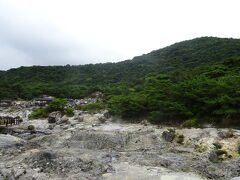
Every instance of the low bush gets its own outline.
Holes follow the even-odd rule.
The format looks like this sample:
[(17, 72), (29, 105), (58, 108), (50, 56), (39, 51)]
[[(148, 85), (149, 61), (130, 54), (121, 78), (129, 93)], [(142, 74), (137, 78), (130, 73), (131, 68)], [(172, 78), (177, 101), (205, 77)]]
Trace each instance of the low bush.
[(63, 112), (65, 108), (65, 107), (67, 104), (67, 99), (57, 98), (53, 100), (49, 103), (49, 104), (47, 108), (47, 110), (48, 112), (59, 111)]
[(177, 143), (182, 144), (184, 142), (185, 136), (183, 135), (179, 135), (177, 138)]
[(68, 115), (69, 116), (73, 116), (74, 114), (74, 112), (72, 108), (65, 108), (66, 104), (67, 104), (67, 100), (65, 99), (59, 98), (55, 98), (57, 99), (52, 100), (46, 108), (44, 108), (34, 109), (32, 113), (29, 115), (29, 119), (45, 118), (48, 117), (49, 113), (53, 112), (54, 111), (60, 111), (60, 112)]
[(176, 130), (172, 128), (170, 128), (166, 130), (168, 130), (168, 131), (174, 134), (176, 133)]
[(216, 155), (219, 156), (224, 155), (222, 154), (228, 155), (227, 151), (218, 149), (218, 150), (215, 151)]
[(29, 119), (32, 119), (45, 118), (48, 116), (48, 112), (46, 108), (41, 108), (37, 109), (34, 109), (32, 113), (29, 115)]
[(68, 116), (70, 117), (74, 116), (74, 109), (69, 107), (68, 107), (64, 109), (64, 113)]
[(190, 128), (191, 127), (195, 127), (197, 124), (197, 119), (191, 119), (184, 121), (182, 124), (183, 127), (187, 127)]
[(83, 111), (95, 112), (103, 109), (106, 107), (105, 104), (104, 104), (101, 102), (97, 103), (84, 105), (81, 105), (76, 108)]
[(216, 149), (221, 149), (222, 148), (222, 144), (218, 143), (220, 142), (216, 142), (212, 144), (214, 145)]

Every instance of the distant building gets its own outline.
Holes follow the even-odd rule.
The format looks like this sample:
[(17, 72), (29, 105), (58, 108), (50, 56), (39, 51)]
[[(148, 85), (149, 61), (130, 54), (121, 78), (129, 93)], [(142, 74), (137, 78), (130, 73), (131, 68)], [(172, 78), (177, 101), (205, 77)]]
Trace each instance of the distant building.
[(54, 99), (56, 98), (52, 97), (44, 97), (42, 98), (37, 98), (33, 99), (33, 101), (34, 105), (43, 106), (47, 105), (48, 103)]
[(33, 99), (36, 101), (40, 101), (43, 102), (41, 101), (49, 102), (53, 100), (55, 98), (51, 97), (44, 97), (42, 98), (37, 98)]

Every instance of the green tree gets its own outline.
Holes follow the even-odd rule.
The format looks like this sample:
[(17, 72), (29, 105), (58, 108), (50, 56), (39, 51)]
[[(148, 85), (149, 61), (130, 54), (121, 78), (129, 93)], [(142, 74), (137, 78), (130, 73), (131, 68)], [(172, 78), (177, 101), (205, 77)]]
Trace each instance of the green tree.
[(67, 100), (62, 98), (57, 98), (53, 100), (49, 103), (49, 104), (47, 108), (48, 112), (59, 111), (63, 112), (65, 107), (67, 103)]

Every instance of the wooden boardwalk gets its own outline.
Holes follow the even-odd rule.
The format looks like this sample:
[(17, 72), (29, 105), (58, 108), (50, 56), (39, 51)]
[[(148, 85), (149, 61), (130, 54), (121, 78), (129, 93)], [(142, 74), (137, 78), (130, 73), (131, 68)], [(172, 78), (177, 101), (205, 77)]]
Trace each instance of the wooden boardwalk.
[(15, 117), (5, 116), (0, 116), (0, 126), (6, 126), (6, 127), (19, 124), (23, 121), (19, 116)]

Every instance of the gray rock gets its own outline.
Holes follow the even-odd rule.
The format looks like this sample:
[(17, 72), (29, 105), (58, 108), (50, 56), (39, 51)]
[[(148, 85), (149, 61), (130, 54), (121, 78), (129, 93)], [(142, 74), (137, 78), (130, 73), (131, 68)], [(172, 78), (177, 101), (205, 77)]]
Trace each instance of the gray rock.
[(99, 117), (100, 124), (101, 123), (105, 123), (107, 120), (105, 116), (101, 116), (103, 117)]
[(104, 111), (103, 114), (104, 117), (108, 119), (111, 117), (109, 112), (108, 111)]
[(0, 134), (7, 134), (9, 132), (9, 128), (8, 128), (4, 126), (0, 126)]
[(98, 160), (86, 159), (82, 159), (78, 157), (70, 156), (68, 154), (55, 152), (56, 151), (43, 151), (38, 153), (37, 153), (30, 157), (25, 160), (27, 164), (29, 164), (31, 168), (36, 169), (40, 169), (41, 172), (46, 173), (54, 173), (60, 175), (72, 174), (72, 172), (75, 174), (80, 172), (89, 173), (93, 175), (98, 176), (108, 171), (111, 171), (111, 167), (110, 165), (106, 165), (105, 162), (99, 162)]
[(240, 180), (240, 175), (239, 177), (235, 177), (230, 180)]
[(58, 122), (61, 118), (61, 112), (57, 111), (55, 112), (53, 112), (49, 114), (48, 121), (50, 123), (54, 123)]
[[(180, 134), (184, 134), (187, 144), (168, 143), (174, 141), (175, 134), (174, 130), (170, 130), (163, 132), (167, 127), (163, 126), (158, 127), (147, 122), (136, 124), (126, 124), (119, 119), (119, 124), (108, 121), (108, 111), (101, 111), (94, 113), (85, 112), (80, 115), (81, 110), (71, 118), (62, 117), (60, 112), (51, 113), (49, 117), (52, 124), (49, 124), (47, 119), (24, 121), (23, 123), (3, 130), (4, 132), (15, 136), (5, 135), (3, 139), (0, 133), (0, 179), (39, 180), (44, 180), (53, 179), (58, 180), (73, 179), (92, 180), (113, 179), (118, 172), (121, 172), (118, 179), (130, 179), (133, 177), (136, 179), (161, 179), (159, 178), (152, 178), (159, 175), (168, 178), (168, 173), (172, 174), (174, 179), (195, 179), (187, 174), (197, 172), (203, 175), (203, 179), (231, 180), (237, 180), (240, 176), (240, 158), (235, 158), (219, 161), (214, 152), (213, 142), (222, 140), (227, 129), (221, 129), (220, 135), (218, 134), (219, 130), (215, 128), (193, 129), (176, 128), (176, 137)], [(233, 130), (235, 137), (230, 139), (226, 138), (223, 142), (237, 142), (240, 135), (240, 131)], [(201, 152), (194, 148), (196, 144), (205, 148), (205, 142), (208, 149)], [(10, 110), (0, 110), (0, 114), (11, 115)], [(36, 134), (29, 134), (32, 129), (36, 129)], [(180, 176), (177, 175), (186, 171), (188, 172)], [(91, 99), (84, 99), (90, 103)], [(27, 127), (32, 124), (35, 128), (31, 127)], [(132, 176), (140, 174), (144, 176)], [(129, 171), (131, 176), (127, 176)], [(72, 125), (67, 124), (70, 121)], [(17, 112), (14, 115), (22, 112)]]
[(31, 131), (35, 130), (35, 126), (34, 125), (30, 125), (26, 128), (30, 131)]
[(48, 128), (48, 129), (53, 130), (54, 129), (54, 125), (52, 124), (50, 124)]
[(83, 122), (84, 121), (84, 117), (83, 116), (79, 116), (78, 121), (79, 122)]
[(6, 180), (4, 179), (9, 180), (15, 180), (16, 178), (15, 177), (14, 170), (12, 169), (4, 169), (0, 170), (0, 176), (1, 174), (0, 179), (2, 175), (3, 179), (4, 180)]
[(172, 142), (173, 141), (175, 137), (175, 133), (173, 132), (168, 131), (164, 131), (162, 134), (163, 139), (168, 142)]
[(8, 135), (0, 134), (0, 149), (3, 148), (11, 147), (12, 146), (17, 145), (21, 145), (25, 143), (26, 142), (22, 139), (14, 136)]
[(64, 116), (56, 123), (59, 124), (63, 124), (68, 122), (69, 121), (68, 117)]
[(141, 124), (145, 126), (147, 126), (151, 124), (147, 121), (149, 120), (144, 119), (146, 120), (141, 121), (140, 125)]
[(72, 148), (73, 147), (80, 148), (84, 148), (96, 150), (107, 149), (114, 149), (119, 150), (123, 148), (129, 141), (131, 137), (127, 134), (119, 134), (121, 133), (113, 134), (106, 134), (88, 131), (80, 131), (82, 132), (77, 132), (71, 137), (73, 138), (68, 139), (68, 144), (70, 144)]
[(218, 132), (218, 136), (223, 139), (223, 138), (227, 138), (228, 137), (226, 133), (227, 132), (219, 131)]
[(84, 116), (82, 116), (79, 114), (77, 115), (75, 115), (74, 120), (77, 120), (79, 122), (83, 122), (84, 120)]
[(48, 123), (56, 123), (58, 121), (53, 117), (48, 117)]
[(212, 151), (209, 153), (209, 160), (212, 162), (218, 162), (218, 157), (216, 153)]

